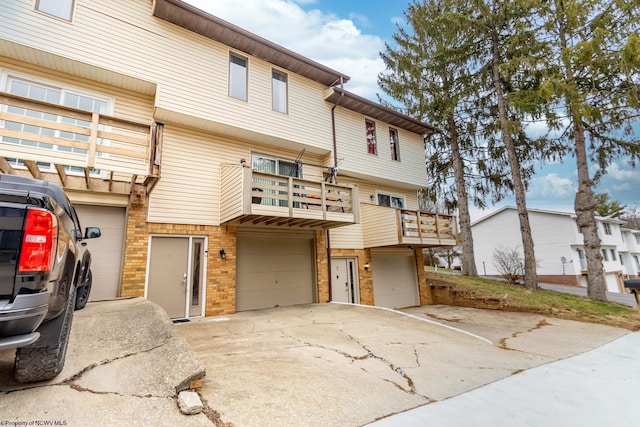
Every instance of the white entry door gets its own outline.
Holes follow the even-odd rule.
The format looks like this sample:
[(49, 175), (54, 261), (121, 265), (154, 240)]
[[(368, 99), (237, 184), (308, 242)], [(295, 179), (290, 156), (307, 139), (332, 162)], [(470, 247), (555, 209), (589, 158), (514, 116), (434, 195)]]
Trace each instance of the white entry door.
[(332, 301), (348, 303), (360, 303), (357, 275), (357, 258), (331, 258), (331, 265), (332, 272), (331, 283), (331, 291)]

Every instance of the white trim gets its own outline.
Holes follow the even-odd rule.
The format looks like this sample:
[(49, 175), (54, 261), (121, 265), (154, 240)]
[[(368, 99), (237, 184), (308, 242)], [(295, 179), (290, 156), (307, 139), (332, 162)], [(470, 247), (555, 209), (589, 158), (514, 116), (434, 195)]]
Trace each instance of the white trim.
[[(191, 317), (205, 317), (206, 309), (206, 298), (208, 258), (209, 253), (208, 248), (208, 235), (174, 234), (165, 234), (153, 233), (148, 235), (147, 260), (145, 273), (144, 298), (148, 300), (149, 278), (151, 255), (151, 246), (153, 237), (170, 238), (184, 238), (188, 239), (187, 270), (187, 277), (191, 280), (185, 287), (185, 309), (183, 318), (187, 319)], [(202, 283), (201, 308), (199, 316), (191, 316), (189, 312), (190, 298), (190, 291), (193, 285), (191, 269), (192, 253), (192, 247), (193, 239), (203, 239), (204, 259), (202, 267), (203, 271)]]

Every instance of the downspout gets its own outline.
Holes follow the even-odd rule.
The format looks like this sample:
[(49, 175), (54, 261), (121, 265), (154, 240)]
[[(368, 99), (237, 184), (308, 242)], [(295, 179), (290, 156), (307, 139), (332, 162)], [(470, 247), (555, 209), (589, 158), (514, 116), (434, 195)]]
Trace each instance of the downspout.
[[(335, 110), (338, 105), (339, 101), (336, 101), (331, 109), (332, 133), (333, 150), (334, 158), (334, 168), (331, 175), (334, 180), (334, 184), (337, 184), (337, 168), (338, 162), (336, 129)], [(329, 301), (332, 301), (332, 274), (331, 254), (330, 231), (329, 229), (325, 230), (328, 266), (328, 274), (329, 296)], [(342, 77), (340, 77), (340, 85), (342, 90), (344, 82)], [(341, 97), (345, 95), (341, 92)]]

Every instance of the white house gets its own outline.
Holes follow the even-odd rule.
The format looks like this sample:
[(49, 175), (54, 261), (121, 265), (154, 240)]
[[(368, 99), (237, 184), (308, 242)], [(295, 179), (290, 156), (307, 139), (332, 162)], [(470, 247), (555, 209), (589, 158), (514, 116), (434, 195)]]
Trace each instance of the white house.
[[(576, 223), (576, 215), (572, 213), (534, 209), (528, 209), (533, 239), (537, 265), (538, 280), (542, 282), (587, 286), (586, 265), (583, 236)], [(623, 228), (624, 221), (613, 218), (596, 217), (602, 249), (604, 274), (608, 292), (624, 292), (623, 280), (630, 278), (640, 277), (640, 231)], [(501, 274), (496, 265), (494, 256), (496, 249), (517, 249), (522, 252), (522, 242), (517, 210), (515, 207), (504, 207), (472, 223), (476, 264), (479, 274), (489, 276), (500, 276)]]

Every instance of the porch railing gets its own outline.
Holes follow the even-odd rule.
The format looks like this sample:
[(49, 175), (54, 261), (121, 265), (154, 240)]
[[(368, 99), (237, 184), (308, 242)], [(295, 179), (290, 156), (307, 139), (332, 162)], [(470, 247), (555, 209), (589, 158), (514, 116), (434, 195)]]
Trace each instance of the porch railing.
[(54, 166), (63, 175), (63, 168), (78, 168), (84, 171), (102, 171), (125, 174), (129, 179), (132, 175), (146, 177), (154, 175), (159, 164), (158, 148), (154, 126), (36, 100), (0, 92), (0, 156), (4, 159), (16, 159), (18, 164), (26, 166), (31, 170), (34, 164), (38, 167)]
[[(291, 224), (291, 222), (269, 219), (269, 217), (280, 218), (299, 219), (300, 226), (316, 224), (319, 228), (355, 223), (359, 221), (357, 187), (332, 184), (324, 182), (254, 171), (250, 168), (239, 165), (221, 165), (221, 222), (252, 222), (256, 225), (274, 225)], [(327, 224), (333, 221), (337, 224)]]

